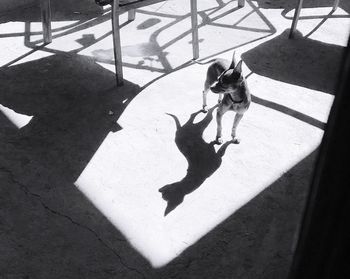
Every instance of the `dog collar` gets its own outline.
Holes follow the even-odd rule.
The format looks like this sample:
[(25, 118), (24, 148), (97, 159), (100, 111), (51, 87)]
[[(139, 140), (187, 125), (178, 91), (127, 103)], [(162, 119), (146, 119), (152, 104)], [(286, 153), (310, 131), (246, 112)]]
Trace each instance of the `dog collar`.
[(228, 93), (228, 94), (230, 98), (233, 103), (238, 104), (243, 102), (243, 99), (239, 101), (235, 101), (232, 96), (231, 93)]
[[(238, 104), (243, 102), (243, 99), (242, 99), (239, 101), (235, 101), (232, 96), (231, 93), (228, 93), (228, 94), (230, 98), (233, 103)], [(238, 87), (240, 87), (244, 82), (244, 78), (239, 85)]]

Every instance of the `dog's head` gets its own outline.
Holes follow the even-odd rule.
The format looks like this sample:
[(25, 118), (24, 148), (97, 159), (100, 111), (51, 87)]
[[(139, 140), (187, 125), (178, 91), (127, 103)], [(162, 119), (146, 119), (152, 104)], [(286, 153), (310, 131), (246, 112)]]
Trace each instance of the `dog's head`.
[(236, 64), (234, 59), (233, 59), (230, 67), (221, 74), (218, 78), (212, 85), (210, 88), (213, 93), (221, 94), (230, 93), (234, 93), (241, 84), (243, 82), (242, 69), (242, 61), (241, 61)]

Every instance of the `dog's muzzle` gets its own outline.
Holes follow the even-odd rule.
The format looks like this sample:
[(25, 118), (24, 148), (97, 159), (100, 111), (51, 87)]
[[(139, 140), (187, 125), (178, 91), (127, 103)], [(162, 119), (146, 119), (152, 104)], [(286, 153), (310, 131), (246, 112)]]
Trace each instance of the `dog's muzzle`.
[(215, 82), (215, 85), (211, 86), (210, 89), (213, 93), (219, 93), (222, 91), (218, 89), (216, 85), (217, 85)]

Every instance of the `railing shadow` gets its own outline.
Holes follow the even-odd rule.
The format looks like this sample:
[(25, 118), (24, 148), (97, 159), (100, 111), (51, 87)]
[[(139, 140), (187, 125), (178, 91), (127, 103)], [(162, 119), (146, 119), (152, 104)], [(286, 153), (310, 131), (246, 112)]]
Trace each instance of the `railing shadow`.
[[(128, 55), (143, 58), (136, 64), (124, 62), (122, 66), (138, 69), (144, 69), (161, 73), (165, 75), (174, 71), (178, 68), (171, 65), (167, 58), (167, 53), (166, 49), (191, 33), (190, 28), (169, 41), (161, 45), (158, 42), (159, 35), (175, 25), (189, 18), (190, 12), (183, 15), (175, 15), (153, 11), (138, 9), (136, 13), (143, 13), (155, 17), (161, 17), (173, 19), (171, 22), (153, 32), (150, 36), (149, 43), (145, 43), (138, 45), (124, 46), (122, 51)], [(68, 35), (102, 23), (109, 20), (110, 14), (107, 10), (100, 10), (101, 8), (96, 5), (92, 7), (91, 3), (84, 8), (84, 1), (75, 1), (74, 5), (70, 5), (65, 2), (55, 3), (52, 8), (53, 12), (53, 20), (78, 20), (78, 21), (53, 30), (53, 39)], [(253, 13), (257, 13), (265, 23), (268, 29), (261, 29), (242, 27), (238, 26), (242, 19), (233, 24), (219, 24), (215, 21), (234, 12), (237, 8), (230, 9), (229, 11), (219, 12), (232, 2), (230, 1), (226, 3), (219, 1), (218, 6), (199, 11), (199, 15), (203, 18), (203, 22), (199, 24), (198, 28), (208, 25), (212, 25), (221, 28), (243, 29), (246, 31), (267, 33), (268, 34), (252, 41), (256, 41), (271, 35), (277, 31), (274, 27), (252, 2), (247, 1), (253, 10)], [(25, 29), (23, 33), (5, 34), (1, 36), (24, 36), (24, 45), (32, 49), (32, 50), (8, 63), (4, 67), (8, 66), (31, 54), (39, 49), (46, 52), (56, 54), (63, 54), (64, 52), (50, 47), (50, 45), (43, 45), (42, 39), (32, 41), (31, 36), (40, 34), (43, 32), (31, 32), (31, 22), (40, 20), (39, 7), (35, 6), (35, 11), (20, 14), (19, 12), (8, 16), (7, 20), (19, 18), (17, 19), (25, 22)], [(92, 34), (84, 34), (81, 39), (76, 40), (83, 46), (68, 52), (73, 53), (77, 53), (85, 49), (111, 35), (111, 31), (109, 31), (97, 38)], [(93, 52), (95, 61), (111, 64), (114, 64), (113, 50), (98, 49)], [(161, 67), (148, 66), (145, 62), (149, 59), (160, 63)], [(211, 57), (236, 48), (242, 46), (241, 44), (209, 56)], [(149, 19), (143, 24), (139, 24), (138, 28), (147, 28), (150, 24)], [(120, 26), (122, 27), (130, 22), (125, 22)], [(159, 23), (160, 19), (150, 25)], [(253, 42), (249, 41), (242, 45)], [(157, 56), (157, 58), (149, 57), (151, 56)], [(33, 13), (28, 19), (28, 15)], [(206, 57), (202, 59), (210, 58)]]
[(184, 156), (188, 163), (188, 167), (186, 175), (183, 179), (177, 182), (166, 185), (159, 189), (162, 194), (163, 199), (167, 201), (167, 206), (164, 214), (165, 216), (183, 202), (185, 196), (199, 188), (207, 178), (211, 176), (220, 166), (227, 147), (232, 142), (227, 142), (216, 152), (214, 147), (215, 143), (214, 141), (210, 143), (205, 142), (202, 137), (204, 131), (211, 121), (213, 117), (213, 111), (215, 107), (212, 107), (208, 112), (206, 116), (198, 123), (194, 123), (196, 116), (203, 111), (200, 111), (193, 113), (185, 124), (181, 125), (178, 119), (175, 115), (169, 114), (174, 120), (176, 125), (176, 131), (175, 142), (179, 150)]

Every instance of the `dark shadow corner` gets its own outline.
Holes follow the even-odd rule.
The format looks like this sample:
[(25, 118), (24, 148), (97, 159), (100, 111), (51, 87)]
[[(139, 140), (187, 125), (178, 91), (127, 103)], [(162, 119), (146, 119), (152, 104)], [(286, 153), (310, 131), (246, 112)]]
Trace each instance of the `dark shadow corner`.
[(339, 71), (340, 64), (345, 48), (340, 46), (325, 43), (307, 38), (303, 38), (301, 34), (297, 32), (294, 39), (288, 39), (289, 30), (287, 29), (280, 35), (244, 53), (242, 58), (251, 71), (257, 74), (280, 81), (296, 85), (331, 94), (334, 94), (335, 90), (336, 82)]

